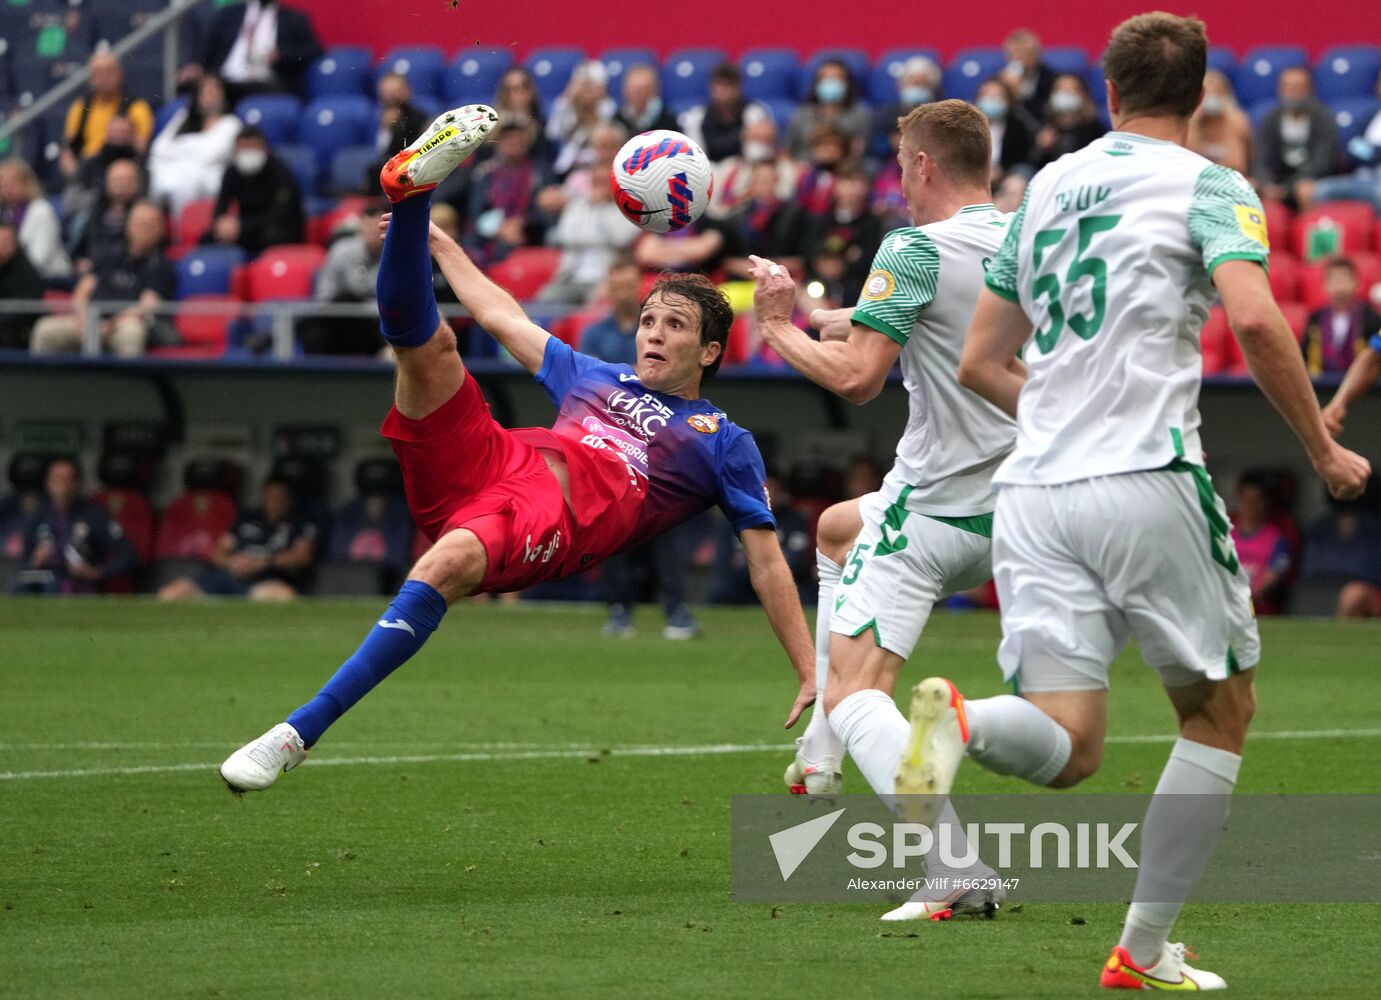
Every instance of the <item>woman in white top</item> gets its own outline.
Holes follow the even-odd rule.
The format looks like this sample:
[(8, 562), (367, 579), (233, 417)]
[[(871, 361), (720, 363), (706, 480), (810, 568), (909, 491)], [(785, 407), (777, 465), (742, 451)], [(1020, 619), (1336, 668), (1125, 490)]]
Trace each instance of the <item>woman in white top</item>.
[(241, 121), (227, 110), (225, 84), (215, 75), (205, 75), (198, 84), (195, 100), (190, 107), (179, 110), (156, 137), (150, 148), (148, 162), (151, 198), (168, 205), (173, 216), (178, 215), (189, 202), (217, 196), (225, 170), (232, 157), (235, 141), (242, 127)]
[(19, 242), (34, 267), (45, 280), (53, 281), (70, 278), (73, 266), (63, 246), (60, 223), (56, 212), (44, 196), (42, 189), (31, 167), (23, 159), (11, 158), (0, 162), (0, 221), (9, 222), (17, 228)]

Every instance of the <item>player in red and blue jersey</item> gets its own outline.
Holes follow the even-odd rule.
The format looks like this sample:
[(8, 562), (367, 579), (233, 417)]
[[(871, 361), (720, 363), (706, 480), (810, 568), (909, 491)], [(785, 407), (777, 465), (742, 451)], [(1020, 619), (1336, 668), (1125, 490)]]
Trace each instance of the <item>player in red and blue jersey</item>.
[[(395, 347), (398, 369), (395, 403), (382, 428), (400, 462), (412, 517), (434, 545), (415, 565), (398, 595), (361, 645), (314, 698), (269, 732), (232, 754), (220, 768), (224, 780), (236, 791), (265, 789), (300, 761), (334, 721), (423, 646), (452, 602), (475, 593), (511, 591), (580, 571), (714, 506), (721, 507), (742, 539), (757, 595), (802, 681), (813, 675), (813, 651), (794, 581), (778, 543), (761, 456), (751, 436), (699, 394), (719, 366), (733, 316), (726, 299), (709, 281), (696, 275), (668, 275), (654, 286), (641, 306), (635, 365), (611, 365), (578, 353), (533, 323), (508, 293), (487, 279), (456, 244), (429, 223), (430, 191), (477, 147), (498, 121), (491, 108), (471, 106), (442, 114), (416, 142), (389, 161), (380, 178), (392, 206), (377, 282), (382, 334)], [(430, 278), (433, 254), (466, 310), (543, 386), (559, 411), (554, 427), (507, 430), (494, 421), (479, 389), (460, 361), (454, 334), (438, 313)]]

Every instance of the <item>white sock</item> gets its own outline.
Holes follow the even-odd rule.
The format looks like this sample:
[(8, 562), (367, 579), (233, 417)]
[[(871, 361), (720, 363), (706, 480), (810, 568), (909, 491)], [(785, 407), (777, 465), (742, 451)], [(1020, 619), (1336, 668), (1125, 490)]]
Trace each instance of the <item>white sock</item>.
[(1071, 741), (1068, 731), (1030, 702), (1011, 694), (965, 702), (970, 735), (967, 751), (969, 757), (995, 773), (1018, 777), (1038, 785), (1048, 785), (1064, 768), (1071, 754)]
[[(958, 816), (953, 807), (952, 800), (946, 799), (944, 806), (936, 822), (934, 832), (935, 839), (933, 848), (925, 855), (926, 875), (933, 878), (946, 876), (957, 877), (974, 877), (990, 870), (982, 862), (975, 849), (971, 857), (969, 844)], [(948, 849), (941, 851), (941, 836), (947, 838)]]
[(855, 692), (840, 702), (829, 716), (829, 723), (876, 793), (885, 796), (893, 795), (897, 767), (905, 746), (910, 727), (906, 718), (897, 707), (891, 696), (878, 689), (868, 689)]
[(827, 719), (824, 706), (829, 664), (830, 622), (833, 609), (834, 592), (842, 573), (842, 566), (817, 549), (817, 563), (819, 582), (815, 636), (817, 693), (812, 715), (803, 735), (800, 751), (802, 758), (811, 763), (818, 763), (826, 759), (842, 760), (844, 748)]
[(1139, 966), (1146, 967), (1159, 961), (1173, 925), (1184, 903), (1200, 879), (1228, 817), (1231, 796), (1241, 763), (1240, 755), (1180, 737), (1173, 748), (1143, 822), (1140, 865), (1133, 902), (1129, 908), (1120, 942)]

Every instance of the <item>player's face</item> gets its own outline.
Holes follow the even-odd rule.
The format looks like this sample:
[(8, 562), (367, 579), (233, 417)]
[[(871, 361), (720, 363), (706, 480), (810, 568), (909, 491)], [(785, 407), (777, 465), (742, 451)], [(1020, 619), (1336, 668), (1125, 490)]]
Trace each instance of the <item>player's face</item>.
[(680, 395), (692, 390), (697, 395), (703, 367), (712, 361), (718, 350), (718, 344), (702, 346), (700, 340), (701, 310), (697, 304), (678, 295), (666, 295), (659, 292), (649, 297), (643, 306), (636, 338), (637, 358), (635, 369), (641, 382), (649, 389), (674, 395)]

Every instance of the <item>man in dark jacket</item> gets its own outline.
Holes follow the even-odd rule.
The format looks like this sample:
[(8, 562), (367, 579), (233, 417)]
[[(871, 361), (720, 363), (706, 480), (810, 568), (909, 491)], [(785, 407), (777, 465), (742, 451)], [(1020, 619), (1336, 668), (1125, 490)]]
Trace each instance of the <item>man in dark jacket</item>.
[(249, 0), (245, 3), (221, 7), (215, 14), (202, 38), (198, 61), (183, 68), (179, 78), (183, 83), (199, 78), (204, 69), (216, 72), (225, 80), (228, 98), (232, 104), (243, 97), (258, 93), (287, 92), (303, 96), (306, 70), (322, 50), (307, 15), (271, 0)]
[[(0, 301), (33, 300), (42, 299), (45, 291), (44, 282), (18, 242), (16, 227), (11, 223), (0, 223)], [(12, 349), (27, 350), (30, 330), (35, 318), (31, 315), (12, 313), (0, 313), (0, 350)]]
[(1254, 145), (1253, 178), (1258, 184), (1263, 199), (1296, 202), (1300, 187), (1308, 188), (1314, 180), (1333, 174), (1337, 157), (1338, 137), (1337, 125), (1329, 108), (1314, 97), (1312, 76), (1305, 67), (1293, 67), (1282, 71), (1278, 80), (1279, 104), (1266, 115), (1256, 133)]
[(623, 100), (614, 118), (632, 135), (656, 129), (678, 130), (677, 119), (666, 106), (660, 95), (660, 80), (657, 70), (650, 65), (640, 64), (627, 69), (623, 79)]
[(240, 246), (253, 256), (271, 245), (302, 242), (305, 226), (302, 198), (296, 178), (291, 169), (270, 150), (264, 134), (257, 128), (245, 127), (236, 140), (231, 164), (226, 170), (215, 206), (212, 227), (202, 241)]
[(60, 457), (49, 464), (45, 477), (45, 501), (26, 527), (22, 567), (13, 585), (14, 591), (22, 593), (55, 594), (91, 593), (98, 591), (106, 581), (129, 572), (138, 564), (134, 548), (120, 527), (101, 506), (82, 498), (80, 470), (74, 460)]
[(379, 172), (390, 157), (407, 146), (423, 132), (433, 119), (412, 103), (413, 93), (407, 77), (399, 73), (389, 72), (380, 76), (376, 86), (376, 92), (379, 104), (379, 117), (375, 142), (377, 157), (360, 180), (362, 192), (375, 196), (383, 194), (379, 183)]

